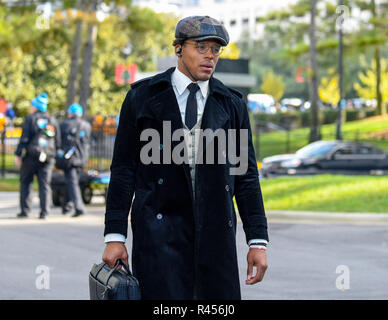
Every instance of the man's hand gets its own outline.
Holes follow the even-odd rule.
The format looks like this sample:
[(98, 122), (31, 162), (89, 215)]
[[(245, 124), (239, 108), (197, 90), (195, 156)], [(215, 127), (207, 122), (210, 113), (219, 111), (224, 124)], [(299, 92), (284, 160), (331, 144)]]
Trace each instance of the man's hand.
[[(252, 285), (258, 282), (262, 281), (263, 278), (267, 268), (268, 268), (267, 260), (266, 256), (266, 252), (265, 250), (261, 250), (257, 248), (250, 248), (247, 257), (248, 266), (247, 271), (247, 277), (246, 284), (248, 285)], [(256, 275), (253, 275), (253, 269), (254, 265), (257, 269)]]
[(15, 155), (14, 160), (15, 166), (18, 168), (20, 168), (21, 164), (21, 157)]
[(118, 259), (122, 259), (128, 266), (128, 255), (126, 247), (124, 243), (120, 242), (108, 242), (106, 245), (102, 258), (103, 261), (108, 264), (111, 269), (115, 264)]

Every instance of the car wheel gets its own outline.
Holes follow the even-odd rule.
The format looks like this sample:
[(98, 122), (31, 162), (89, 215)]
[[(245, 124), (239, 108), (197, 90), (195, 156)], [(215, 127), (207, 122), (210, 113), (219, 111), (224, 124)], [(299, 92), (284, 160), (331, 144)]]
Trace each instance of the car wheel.
[(93, 191), (90, 187), (86, 186), (87, 187), (82, 188), (82, 192), (81, 190), (83, 202), (86, 204), (90, 204), (93, 196)]
[(307, 168), (310, 173), (313, 174), (319, 173), (319, 172), (321, 169), (322, 168), (318, 165), (312, 165)]
[(54, 206), (58, 207), (62, 205), (63, 201), (64, 195), (62, 191), (58, 189), (53, 189), (52, 192), (52, 201)]
[(105, 205), (107, 202), (108, 192), (108, 188), (105, 188), (104, 197), (105, 201)]
[(268, 173), (265, 171), (264, 170), (260, 170), (260, 172), (259, 172), (263, 178), (267, 178), (268, 177)]

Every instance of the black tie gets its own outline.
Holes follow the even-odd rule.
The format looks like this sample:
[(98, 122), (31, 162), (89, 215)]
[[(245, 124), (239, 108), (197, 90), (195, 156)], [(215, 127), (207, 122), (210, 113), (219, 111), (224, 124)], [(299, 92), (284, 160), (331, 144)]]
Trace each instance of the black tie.
[(196, 124), (197, 120), (197, 107), (196, 92), (198, 91), (199, 87), (196, 83), (192, 83), (187, 86), (187, 87), (190, 92), (187, 100), (185, 116), (185, 122), (186, 126), (190, 129)]

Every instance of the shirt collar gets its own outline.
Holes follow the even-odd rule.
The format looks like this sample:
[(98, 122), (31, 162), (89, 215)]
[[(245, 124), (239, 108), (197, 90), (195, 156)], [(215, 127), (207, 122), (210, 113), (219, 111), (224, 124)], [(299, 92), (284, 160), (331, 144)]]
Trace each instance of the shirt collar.
[[(183, 93), (186, 89), (189, 84), (193, 81), (184, 74), (176, 67), (171, 77), (172, 85), (176, 87), (177, 90), (179, 95), (182, 95)], [(196, 82), (198, 85), (203, 98), (206, 98), (208, 93), (209, 85), (209, 80), (205, 81), (198, 81)]]

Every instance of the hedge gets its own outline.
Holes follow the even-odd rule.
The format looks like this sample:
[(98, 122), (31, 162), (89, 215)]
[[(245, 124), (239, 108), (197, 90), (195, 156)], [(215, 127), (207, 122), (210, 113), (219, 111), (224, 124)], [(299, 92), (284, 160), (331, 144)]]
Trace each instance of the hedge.
[[(291, 130), (310, 126), (310, 117), (311, 113), (308, 111), (295, 111), (293, 112), (281, 112), (274, 114), (267, 114), (263, 113), (251, 114), (252, 121), (260, 121), (260, 128), (265, 130), (265, 126), (264, 123), (273, 123), (285, 129)], [(360, 110), (354, 109), (346, 110), (346, 121), (353, 121), (360, 120), (364, 118), (369, 117), (376, 115), (374, 110), (370, 110), (364, 109)], [(336, 110), (325, 109), (319, 111), (319, 122), (322, 124), (329, 124), (336, 123), (338, 115), (338, 111)]]

